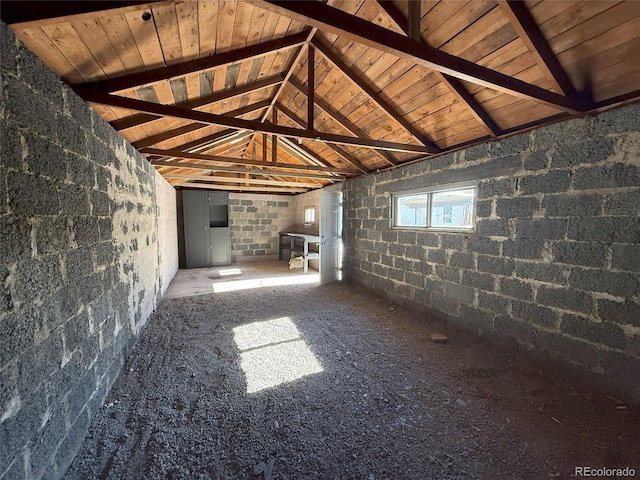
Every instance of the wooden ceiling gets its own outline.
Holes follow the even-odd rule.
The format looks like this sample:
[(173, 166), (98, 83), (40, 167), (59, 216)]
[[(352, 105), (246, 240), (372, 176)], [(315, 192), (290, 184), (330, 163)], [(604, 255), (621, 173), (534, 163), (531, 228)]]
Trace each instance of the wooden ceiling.
[(10, 24), (17, 37), (155, 165), (159, 172), (176, 187), (296, 194), (357, 176), (440, 154), (574, 116), (580, 116), (640, 100), (640, 3), (636, 1), (482, 0), (378, 0), (280, 1), (262, 0), (38, 2), (2, 0), (2, 20)]

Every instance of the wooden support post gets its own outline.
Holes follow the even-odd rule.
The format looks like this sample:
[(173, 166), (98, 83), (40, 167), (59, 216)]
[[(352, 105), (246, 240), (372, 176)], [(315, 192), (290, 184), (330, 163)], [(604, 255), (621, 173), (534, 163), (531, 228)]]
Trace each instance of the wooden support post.
[[(278, 138), (276, 135), (272, 135), (271, 139), (272, 143), (272, 164), (275, 165), (277, 164), (277, 148)], [(273, 124), (277, 126), (277, 109), (273, 108), (272, 111), (273, 120)]]

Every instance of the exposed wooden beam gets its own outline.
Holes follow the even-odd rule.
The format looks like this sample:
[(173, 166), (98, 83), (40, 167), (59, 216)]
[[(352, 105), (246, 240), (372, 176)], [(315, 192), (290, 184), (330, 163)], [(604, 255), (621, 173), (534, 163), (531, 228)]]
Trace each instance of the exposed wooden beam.
[(164, 105), (92, 91), (90, 88), (83, 90), (82, 97), (88, 102), (106, 105), (159, 115), (190, 120), (244, 130), (250, 130), (295, 138), (319, 140), (324, 142), (395, 151), (421, 153), (429, 153), (430, 149), (428, 147), (385, 141), (364, 139), (322, 132), (303, 130), (289, 127), (269, 125), (256, 121), (251, 121), (198, 111), (190, 110), (168, 105)]
[(421, 41), (421, 2), (408, 0), (408, 28), (405, 30), (403, 29), (407, 34), (410, 39)]
[[(363, 173), (368, 173), (371, 171), (355, 158), (347, 152), (340, 148), (335, 145), (329, 144), (325, 145), (332, 150), (342, 158), (349, 163), (355, 167)], [(301, 127), (306, 129), (306, 122), (288, 109), (280, 104), (278, 104), (278, 109), (295, 123)]]
[(274, 186), (297, 187), (314, 187), (314, 185), (306, 184), (300, 182), (277, 180), (234, 177), (230, 177), (218, 175), (192, 175), (168, 173), (162, 176), (167, 179), (196, 180), (200, 180), (223, 183), (243, 183), (253, 185), (267, 185)]
[(0, 17), (6, 24), (20, 24), (19, 28), (29, 28), (31, 23), (38, 24), (33, 26), (41, 26), (71, 20), (67, 17), (86, 14), (107, 14), (111, 11), (117, 9), (120, 13), (128, 11), (137, 11), (154, 7), (158, 0), (146, 0), (138, 1), (134, 0), (116, 1), (109, 0), (93, 1), (46, 1), (34, 3), (21, 0), (2, 0), (0, 7)]
[(359, 88), (386, 114), (392, 119), (399, 124), (417, 140), (427, 147), (428, 153), (438, 153), (441, 149), (428, 138), (414, 127), (387, 102), (370, 86), (346, 65), (342, 59), (323, 44), (318, 41), (314, 40), (313, 44), (332, 65), (339, 70), (355, 85)]
[[(144, 138), (134, 142), (131, 144), (137, 149), (147, 147), (158, 143), (202, 129), (210, 127), (210, 124), (206, 123), (195, 122)], [(268, 99), (264, 101), (242, 107), (226, 113), (224, 115), (231, 117), (237, 117), (259, 110), (266, 108), (270, 103)]]
[(503, 0), (499, 0), (498, 3), (523, 42), (534, 56), (539, 67), (556, 85), (566, 96), (575, 97), (577, 92), (565, 70), (561, 65), (532, 15), (523, 1)]
[[(274, 135), (271, 136), (272, 150), (272, 164), (274, 165), (278, 164), (277, 163), (278, 137)], [(278, 122), (277, 115), (277, 109), (272, 109), (272, 123), (277, 126)]]
[(257, 0), (256, 4), (265, 9), (288, 17), (295, 20), (390, 54), (469, 82), (543, 104), (575, 114), (583, 113), (587, 107), (577, 100), (563, 96), (482, 66), (431, 47), (320, 2), (313, 1)]
[[(315, 104), (336, 122), (353, 135), (363, 138), (367, 138), (366, 134), (343, 116), (336, 111), (325, 101), (320, 97), (315, 97)], [(392, 165), (396, 165), (397, 161), (387, 152), (383, 150), (375, 150), (375, 153), (382, 157), (387, 162)], [(291, 77), (288, 82), (297, 89), (300, 93), (304, 94), (306, 93), (304, 87), (295, 77)]]
[(277, 193), (303, 193), (317, 187), (310, 185), (307, 187), (298, 188), (286, 187), (273, 187), (265, 186), (261, 187), (255, 186), (243, 186), (239, 185), (235, 186), (225, 185), (219, 185), (204, 183), (195, 183), (184, 181), (172, 183), (173, 186), (190, 187), (195, 188), (219, 190), (236, 191), (264, 192)]
[(109, 79), (72, 86), (82, 98), (84, 92), (89, 89), (97, 93), (111, 93), (138, 87), (148, 84), (189, 74), (262, 56), (275, 51), (296, 47), (305, 43), (308, 37), (305, 33), (297, 34), (227, 52), (220, 53), (202, 58), (121, 76)]
[(267, 171), (268, 165), (264, 167), (266, 169), (251, 168), (229, 167), (210, 165), (201, 163), (195, 164), (184, 163), (178, 161), (150, 160), (150, 163), (159, 169), (165, 167), (197, 170), (215, 172), (221, 172), (267, 176), (271, 176), (275, 175), (283, 177), (300, 178), (304, 178), (316, 180), (326, 180), (334, 182), (340, 182), (345, 180), (345, 176), (339, 175), (335, 176), (331, 175), (316, 174), (312, 172), (307, 173), (275, 171)]
[[(270, 112), (274, 107), (285, 87), (288, 79), (292, 76), (294, 68), (301, 60), (305, 50), (305, 46), (301, 46), (294, 58), (292, 60), (287, 69), (287, 73), (285, 75), (285, 79), (276, 92), (271, 101), (271, 105), (264, 114), (262, 118), (262, 122), (266, 121)], [(310, 42), (317, 31), (317, 28), (311, 28), (306, 35), (306, 39), (305, 44), (307, 48)]]
[(234, 139), (239, 137), (251, 135), (253, 132), (243, 132), (233, 129), (226, 129), (221, 131), (183, 144), (173, 148), (184, 151), (191, 151), (196, 150), (205, 146), (213, 148), (217, 145), (225, 143), (231, 139)]
[[(467, 90), (462, 83), (458, 79), (434, 70), (433, 72), (439, 79), (462, 103), (470, 112), (478, 122), (486, 128), (487, 132), (490, 136), (495, 136), (500, 134), (500, 129), (491, 117), (485, 110)], [(389, 16), (403, 32), (407, 32), (409, 27), (409, 22), (391, 0), (378, 0), (379, 3)], [(420, 34), (420, 42), (426, 43)]]
[[(214, 93), (210, 95), (179, 103), (174, 105), (182, 108), (193, 109), (216, 103), (248, 93), (273, 86), (281, 83), (284, 79), (284, 75), (276, 75), (261, 80), (230, 89)], [(110, 125), (118, 131), (142, 125), (164, 117), (160, 116), (147, 114), (136, 114), (128, 117), (112, 121)]]
[(312, 45), (308, 45), (308, 70), (307, 93), (307, 129), (314, 130), (314, 117), (315, 95), (315, 50)]
[(330, 166), (329, 163), (321, 159), (311, 150), (304, 145), (295, 143), (285, 137), (282, 137), (280, 142), (281, 148), (299, 160), (305, 163), (312, 162), (310, 163), (322, 166)]
[(164, 157), (211, 161), (233, 165), (264, 166), (273, 169), (292, 169), (302, 171), (314, 171), (334, 173), (338, 173), (348, 175), (354, 175), (352, 171), (334, 167), (322, 167), (313, 165), (291, 164), (286, 164), (280, 163), (276, 165), (255, 160), (250, 160), (231, 157), (226, 157), (203, 154), (185, 152), (171, 149), (166, 150), (150, 148), (140, 149), (140, 153), (147, 155), (156, 155)]

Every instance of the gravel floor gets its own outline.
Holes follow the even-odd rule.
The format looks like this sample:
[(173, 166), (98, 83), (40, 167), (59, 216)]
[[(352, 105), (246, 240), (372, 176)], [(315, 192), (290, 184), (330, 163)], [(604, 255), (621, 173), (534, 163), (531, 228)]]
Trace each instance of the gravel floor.
[[(574, 466), (609, 467), (634, 467), (640, 476), (640, 414), (630, 407), (624, 410), (615, 399), (577, 388), (557, 377), (547, 377), (513, 353), (500, 352), (465, 334), (416, 318), (412, 313), (339, 282), (328, 286), (306, 285), (264, 288), (163, 300), (94, 421), (84, 443), (66, 475), (67, 480), (108, 479), (524, 479), (573, 478)], [(450, 336), (449, 344), (434, 344), (428, 336), (436, 331)]]

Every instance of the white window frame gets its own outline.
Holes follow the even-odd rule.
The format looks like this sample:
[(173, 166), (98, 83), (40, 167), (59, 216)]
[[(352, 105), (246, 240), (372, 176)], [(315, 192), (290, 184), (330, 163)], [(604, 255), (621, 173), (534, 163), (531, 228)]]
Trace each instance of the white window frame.
[(305, 206), (304, 219), (304, 225), (307, 226), (311, 226), (315, 225), (315, 207), (313, 206), (307, 206), (306, 208)]
[[(391, 228), (396, 229), (401, 229), (455, 232), (462, 232), (467, 233), (475, 231), (476, 217), (477, 191), (477, 182), (466, 182), (433, 187), (428, 187), (406, 191), (396, 192), (392, 194), (391, 212)], [(467, 227), (453, 226), (449, 227), (440, 225), (432, 226), (432, 199), (434, 194), (457, 190), (473, 189), (473, 196), (471, 226)], [(416, 195), (424, 195), (427, 197), (426, 218), (426, 226), (410, 226), (398, 225), (399, 216), (398, 211), (398, 203), (401, 198)]]

